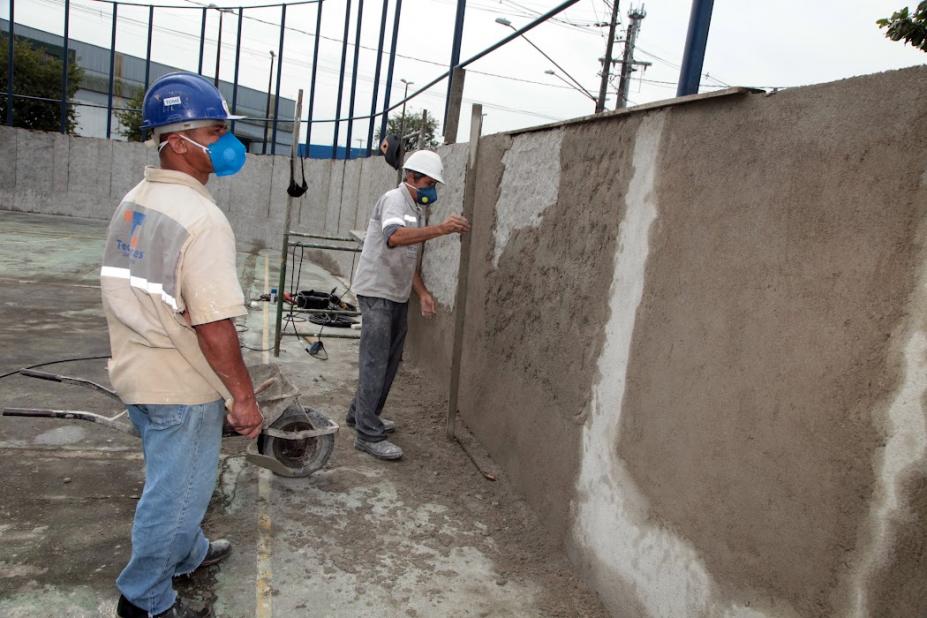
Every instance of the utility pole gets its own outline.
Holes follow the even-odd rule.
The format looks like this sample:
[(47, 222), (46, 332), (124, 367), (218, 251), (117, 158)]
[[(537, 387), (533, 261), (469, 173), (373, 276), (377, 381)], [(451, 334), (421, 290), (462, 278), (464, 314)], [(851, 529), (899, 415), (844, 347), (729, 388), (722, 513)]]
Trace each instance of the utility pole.
[(630, 20), (625, 39), (623, 57), (621, 63), (621, 67), (618, 91), (617, 96), (616, 109), (626, 108), (631, 75), (634, 70), (634, 65), (649, 66), (650, 62), (638, 62), (634, 60), (634, 49), (638, 32), (639, 32), (641, 20), (647, 15), (643, 7), (637, 9), (633, 9), (629, 12), (628, 16)]
[(600, 113), (604, 111), (607, 86), (609, 82), (613, 48), (618, 17), (619, 0), (612, 0), (612, 10), (606, 47), (605, 55), (602, 61), (602, 69), (599, 93), (598, 97), (596, 101), (595, 113)]

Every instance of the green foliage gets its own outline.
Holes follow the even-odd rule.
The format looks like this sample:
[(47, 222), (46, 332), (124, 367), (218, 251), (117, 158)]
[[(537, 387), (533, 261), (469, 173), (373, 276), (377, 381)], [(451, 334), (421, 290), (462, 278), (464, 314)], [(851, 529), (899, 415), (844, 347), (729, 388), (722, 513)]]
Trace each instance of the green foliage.
[(121, 126), (118, 132), (130, 141), (140, 142), (145, 140), (144, 133), (141, 128), (142, 118), (142, 103), (144, 96), (144, 89), (138, 89), (134, 95), (126, 102), (126, 109), (116, 110), (115, 114)]
[(907, 6), (894, 12), (890, 18), (879, 19), (876, 23), (880, 29), (886, 29), (885, 36), (894, 41), (903, 40), (907, 43), (923, 51), (927, 51), (927, 1), (921, 1), (911, 15)]
[[(387, 134), (400, 134), (400, 126), (403, 125), (402, 133), (407, 136), (404, 142), (405, 151), (409, 152), (422, 148), (434, 149), (439, 144), (436, 133), (437, 129), (437, 120), (429, 114), (426, 120), (422, 145), (417, 144), (419, 132), (422, 126), (422, 112), (407, 108), (404, 123), (402, 121), (401, 113), (397, 113), (390, 117), (387, 123)], [(378, 131), (377, 141), (379, 142), (381, 138)]]
[[(53, 50), (37, 46), (24, 39), (14, 36), (14, 59), (13, 90), (16, 95), (53, 99), (55, 101), (16, 98), (13, 106), (14, 126), (35, 130), (60, 131), (62, 60)], [(67, 100), (73, 99), (83, 77), (83, 71), (72, 58), (68, 66), (68, 85)], [(73, 133), (76, 128), (76, 111), (74, 105), (68, 106), (66, 131)], [(0, 80), (5, 95), (9, 80), (6, 60), (0, 63)], [(5, 120), (8, 102), (5, 96), (0, 98), (0, 121)], [(0, 34), (0, 50), (6, 51), (8, 47), (8, 34)]]

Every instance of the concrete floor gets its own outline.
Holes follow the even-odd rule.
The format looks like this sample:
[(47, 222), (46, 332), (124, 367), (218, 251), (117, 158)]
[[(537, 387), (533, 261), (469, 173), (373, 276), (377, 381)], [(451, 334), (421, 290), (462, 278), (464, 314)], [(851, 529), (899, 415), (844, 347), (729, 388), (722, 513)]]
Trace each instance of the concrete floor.
[[(225, 563), (177, 583), (181, 595), (212, 606), (217, 616), (605, 616), (596, 596), (573, 576), (570, 564), (501, 477), (495, 483), (486, 479), (459, 445), (444, 438), (445, 399), (440, 385), (428, 384), (412, 367), (402, 367), (386, 412), (400, 424), (394, 440), (406, 450), (403, 461), (386, 464), (352, 449), (353, 432), (342, 428), (327, 468), (305, 479), (283, 479), (243, 461), (244, 439), (232, 438), (224, 442), (220, 481), (204, 525), (209, 535), (232, 539), (236, 550)], [(0, 616), (111, 616), (117, 594), (113, 582), (130, 553), (130, 521), (143, 483), (143, 462), (135, 439), (96, 425), (55, 420), (0, 418)], [(100, 307), (97, 275), (105, 223), (0, 212), (0, 349), (4, 350), (0, 373), (42, 361), (108, 354), (108, 342)], [(301, 389), (303, 401), (341, 423), (356, 382), (357, 340), (326, 338), (327, 362), (308, 356), (300, 339), (286, 338), (279, 362), (286, 375)], [(0, 406), (67, 408), (116, 413), (119, 404), (89, 390), (13, 376), (0, 381)], [(276, 279), (274, 254), (240, 256), (240, 271), (246, 295), (255, 298)], [(245, 346), (266, 348), (273, 317), (259, 302), (240, 326)], [(59, 364), (48, 369), (107, 383), (103, 360)], [(326, 271), (306, 263), (301, 287), (327, 290), (339, 284)], [(494, 466), (472, 441), (468, 449), (485, 470)], [(249, 364), (267, 359), (267, 352), (245, 351)]]

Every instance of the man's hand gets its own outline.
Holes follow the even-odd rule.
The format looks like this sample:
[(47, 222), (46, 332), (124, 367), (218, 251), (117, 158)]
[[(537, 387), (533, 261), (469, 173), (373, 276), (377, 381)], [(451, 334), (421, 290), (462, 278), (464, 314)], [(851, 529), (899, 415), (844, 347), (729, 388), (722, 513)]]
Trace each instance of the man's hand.
[(441, 225), (444, 234), (459, 233), (465, 233), (470, 231), (470, 225), (466, 218), (460, 215), (454, 214), (450, 214), (447, 218)]
[(421, 308), (421, 315), (426, 318), (430, 318), (435, 316), (437, 312), (437, 304), (433, 296), (426, 291), (419, 299)]
[(250, 439), (254, 439), (260, 434), (264, 418), (254, 398), (249, 398), (241, 400), (234, 400), (231, 406), (228, 410), (227, 419), (234, 430), (240, 434)]

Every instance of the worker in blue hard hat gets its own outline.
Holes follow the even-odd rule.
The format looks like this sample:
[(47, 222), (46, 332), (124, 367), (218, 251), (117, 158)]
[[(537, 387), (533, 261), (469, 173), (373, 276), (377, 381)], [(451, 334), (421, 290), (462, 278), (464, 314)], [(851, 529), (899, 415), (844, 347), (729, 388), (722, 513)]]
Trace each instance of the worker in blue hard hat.
[(359, 345), (359, 376), (356, 392), (345, 421), (356, 430), (355, 448), (383, 460), (397, 460), (403, 456), (402, 448), (386, 437), (397, 428), (395, 422), (381, 416), (401, 359), (407, 328), (408, 301), (413, 288), (417, 294), (422, 317), (430, 318), (437, 313), (437, 302), (428, 289), (417, 267), (418, 250), (423, 242), (445, 235), (467, 233), (471, 227), (464, 216), (451, 214), (440, 224), (424, 226), (425, 210), (438, 200), (437, 185), (444, 182), (442, 160), (436, 152), (421, 149), (411, 154), (403, 165), (403, 182), (380, 197), (372, 211), (352, 289), (357, 297), (363, 324)]
[(121, 594), (116, 615), (125, 618), (157, 616), (184, 618), (209, 614), (194, 610), (176, 597), (171, 578), (223, 560), (232, 549), (228, 540), (207, 540), (200, 527), (216, 483), (220, 442), (228, 399), (228, 421), (239, 433), (254, 439), (261, 431), (263, 419), (240, 350), (234, 319), (247, 313), (237, 275), (235, 239), (230, 224), (205, 186), (211, 174), (226, 175), (238, 172), (245, 163), (245, 148), (225, 126), (232, 117), (220, 92), (205, 79), (189, 73), (171, 73), (154, 82), (144, 96), (142, 128), (149, 130), (159, 151), (160, 167), (146, 167), (143, 180), (122, 199), (109, 225), (101, 275), (102, 295), (111, 348), (109, 376), (141, 437), (145, 461), (145, 486), (132, 523), (132, 556), (116, 582)]

